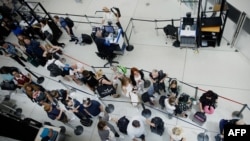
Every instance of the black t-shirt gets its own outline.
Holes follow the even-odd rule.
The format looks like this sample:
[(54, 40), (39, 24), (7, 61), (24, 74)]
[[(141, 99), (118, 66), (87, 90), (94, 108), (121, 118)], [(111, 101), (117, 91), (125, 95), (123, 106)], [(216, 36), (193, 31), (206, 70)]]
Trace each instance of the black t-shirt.
[(91, 71), (89, 71), (90, 74), (89, 75), (86, 79), (86, 83), (91, 87), (93, 88), (97, 86), (98, 85), (98, 81), (95, 77), (95, 74)]

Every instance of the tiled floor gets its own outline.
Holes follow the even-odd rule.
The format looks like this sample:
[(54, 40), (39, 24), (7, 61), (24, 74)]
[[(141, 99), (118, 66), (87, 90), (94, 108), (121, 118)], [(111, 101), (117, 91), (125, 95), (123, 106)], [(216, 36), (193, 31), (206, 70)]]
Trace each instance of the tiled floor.
[[(135, 66), (144, 70), (150, 71), (153, 69), (162, 69), (168, 73), (169, 77), (175, 78), (192, 86), (205, 90), (213, 90), (221, 96), (218, 103), (218, 107), (213, 115), (209, 115), (206, 123), (201, 128), (191, 121), (192, 114), (198, 109), (196, 104), (190, 112), (188, 119), (168, 119), (166, 115), (157, 109), (151, 108), (152, 116), (158, 116), (162, 117), (165, 123), (166, 130), (162, 136), (157, 135), (153, 133), (147, 128), (146, 140), (150, 141), (154, 140), (161, 141), (169, 140), (168, 130), (177, 125), (183, 128), (188, 141), (193, 141), (197, 140), (197, 135), (206, 129), (208, 135), (211, 141), (215, 140), (213, 136), (219, 132), (218, 123), (221, 118), (230, 118), (232, 111), (239, 111), (243, 106), (243, 104), (249, 104), (250, 95), (250, 65), (248, 60), (239, 52), (235, 52), (235, 49), (226, 45), (226, 41), (222, 40), (221, 46), (214, 48), (199, 48), (198, 52), (192, 49), (188, 48), (179, 49), (172, 46), (173, 41), (165, 36), (162, 30), (155, 31), (155, 22), (149, 22), (133, 20), (133, 30), (131, 35), (130, 44), (134, 45), (134, 50), (130, 52), (125, 52), (123, 56), (118, 56), (117, 60), (120, 64), (129, 68)], [(195, 10), (190, 10), (190, 6), (175, 0), (108, 0), (104, 1), (96, 0), (82, 0), (82, 3), (77, 3), (73, 0), (60, 0), (60, 4), (57, 0), (40, 0), (41, 4), (46, 8), (48, 12), (57, 13), (63, 13), (93, 16), (100, 16), (102, 14), (94, 12), (101, 10), (103, 6), (114, 6), (119, 7), (122, 13), (121, 21), (123, 28), (127, 27), (131, 17), (135, 19), (145, 19), (149, 20), (162, 19), (179, 19), (179, 17), (185, 16), (186, 12), (191, 11), (195, 16)], [(86, 69), (92, 69), (91, 66), (98, 67), (102, 66), (107, 62), (97, 57), (95, 53), (96, 49), (95, 44), (82, 46), (69, 42), (68, 36), (64, 33), (59, 40), (66, 44), (64, 51), (68, 56), (63, 56), (67, 59), (67, 63), (72, 63), (76, 61), (80, 61), (84, 64)], [(17, 105), (23, 109), (23, 116), (30, 117), (42, 122), (47, 120), (60, 127), (62, 123), (50, 120), (41, 107), (36, 104), (31, 102), (23, 93), (12, 94), (12, 99), (16, 101)], [(105, 101), (106, 104), (111, 103), (115, 105), (115, 110), (111, 115), (115, 117), (120, 117), (126, 114), (130, 118), (140, 113), (142, 106), (138, 109), (133, 107), (130, 103), (119, 102), (116, 100), (129, 101), (124, 95), (119, 99), (114, 99), (110, 97), (104, 98), (110, 100), (114, 100), (113, 102)], [(94, 118), (94, 124), (90, 127), (84, 127), (84, 131), (82, 135), (76, 136), (71, 128), (67, 127), (67, 136), (66, 141), (100, 141), (97, 131), (96, 125), (98, 120)], [(48, 89), (66, 88), (57, 81), (62, 78), (50, 78), (48, 72), (45, 68), (41, 67), (36, 68), (28, 64), (29, 68), (40, 76), (41, 74), (45, 76), (45, 81), (41, 84)], [(84, 86), (78, 86), (73, 82), (64, 82), (81, 90), (76, 92), (74, 96), (80, 100), (84, 97), (89, 97), (94, 98), (92, 93)], [(88, 24), (76, 23), (75, 28), (76, 35), (80, 36), (81, 33), (85, 33), (90, 34), (91, 28)], [(21, 70), (26, 71), (18, 64), (3, 56), (0, 56), (1, 62), (1, 66), (6, 65), (18, 66)], [(182, 91), (193, 96), (195, 95), (195, 88), (180, 83)], [(247, 123), (250, 123), (250, 111), (246, 108), (243, 112), (244, 118)], [(103, 68), (104, 72), (110, 77), (112, 77), (110, 68)], [(70, 16), (73, 20), (87, 21), (84, 17), (82, 18)], [(7, 40), (16, 42), (16, 38), (11, 34)], [(73, 126), (81, 124), (78, 119), (71, 122)], [(157, 27), (162, 27), (169, 23), (166, 22), (159, 22)], [(100, 22), (100, 18), (94, 18), (90, 20)], [(198, 91), (198, 96), (202, 95), (203, 91)], [(124, 141), (130, 139), (125, 135)], [(88, 95), (80, 91), (84, 91), (92, 95)], [(5, 91), (0, 91), (4, 94), (9, 93)], [(145, 72), (147, 78), (147, 72)]]

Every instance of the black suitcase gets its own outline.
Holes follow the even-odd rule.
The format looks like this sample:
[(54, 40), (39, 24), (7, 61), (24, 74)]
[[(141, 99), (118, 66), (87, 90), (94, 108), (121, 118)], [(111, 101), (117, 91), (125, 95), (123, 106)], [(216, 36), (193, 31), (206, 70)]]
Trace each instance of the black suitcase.
[(206, 122), (206, 118), (207, 118), (204, 112), (201, 112), (199, 111), (195, 113), (192, 120), (194, 122), (201, 126)]
[(164, 127), (164, 123), (162, 119), (159, 117), (155, 117), (151, 119), (151, 122), (155, 124), (155, 127), (151, 126), (150, 125), (151, 132), (155, 133), (161, 136), (163, 133), (165, 129)]
[(127, 134), (127, 127), (129, 123), (129, 120), (124, 116), (120, 118), (117, 123), (118, 128), (121, 133)]
[(2, 81), (0, 85), (1, 86), (1, 90), (16, 90), (17, 86), (18, 85), (14, 85), (16, 84), (12, 81)]
[(148, 102), (152, 105), (154, 105), (153, 101), (154, 100), (150, 99), (155, 97), (153, 95), (149, 95), (148, 92), (146, 92), (142, 94), (141, 97), (141, 98), (144, 103)]
[(165, 107), (165, 100), (167, 97), (163, 95), (163, 97), (162, 95), (159, 99), (159, 104), (161, 107), (161, 109), (164, 109)]

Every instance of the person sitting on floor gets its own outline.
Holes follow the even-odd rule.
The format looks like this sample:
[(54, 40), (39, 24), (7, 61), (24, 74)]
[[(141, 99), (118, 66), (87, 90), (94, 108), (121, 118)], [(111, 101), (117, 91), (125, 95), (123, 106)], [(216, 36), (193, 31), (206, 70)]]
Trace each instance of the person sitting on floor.
[(218, 98), (218, 95), (211, 90), (206, 91), (208, 92), (203, 93), (199, 100), (199, 107), (201, 112), (204, 112), (208, 114), (213, 114), (216, 107), (217, 102)]

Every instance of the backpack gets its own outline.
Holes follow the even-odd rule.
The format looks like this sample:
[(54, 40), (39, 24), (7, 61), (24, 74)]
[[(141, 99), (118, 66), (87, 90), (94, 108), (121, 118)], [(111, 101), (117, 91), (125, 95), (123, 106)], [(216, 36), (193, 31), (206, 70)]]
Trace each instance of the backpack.
[(162, 109), (166, 108), (165, 107), (165, 100), (167, 97), (163, 95), (163, 97), (162, 95), (159, 99), (159, 103)]
[(64, 19), (67, 24), (68, 27), (72, 28), (74, 26), (74, 22), (68, 17), (67, 17)]
[(53, 63), (49, 64), (47, 67), (47, 68), (50, 72), (50, 76), (53, 77), (54, 77), (58, 76), (62, 74), (62, 69), (58, 67), (55, 63), (56, 60), (54, 60)]
[(82, 43), (91, 44), (93, 41), (90, 35), (86, 34), (81, 34), (82, 39)]
[(155, 124), (155, 127), (151, 126), (150, 125), (151, 132), (155, 133), (161, 136), (163, 133), (165, 128), (164, 127), (164, 120), (163, 122), (162, 118), (158, 117), (155, 117), (151, 119), (151, 122)]
[(120, 18), (121, 16), (121, 14), (119, 8), (115, 7), (113, 7), (112, 6), (111, 11), (115, 16)]
[(118, 120), (117, 125), (119, 129), (119, 131), (125, 134), (127, 134), (127, 127), (129, 123), (129, 120), (124, 116), (122, 117)]

